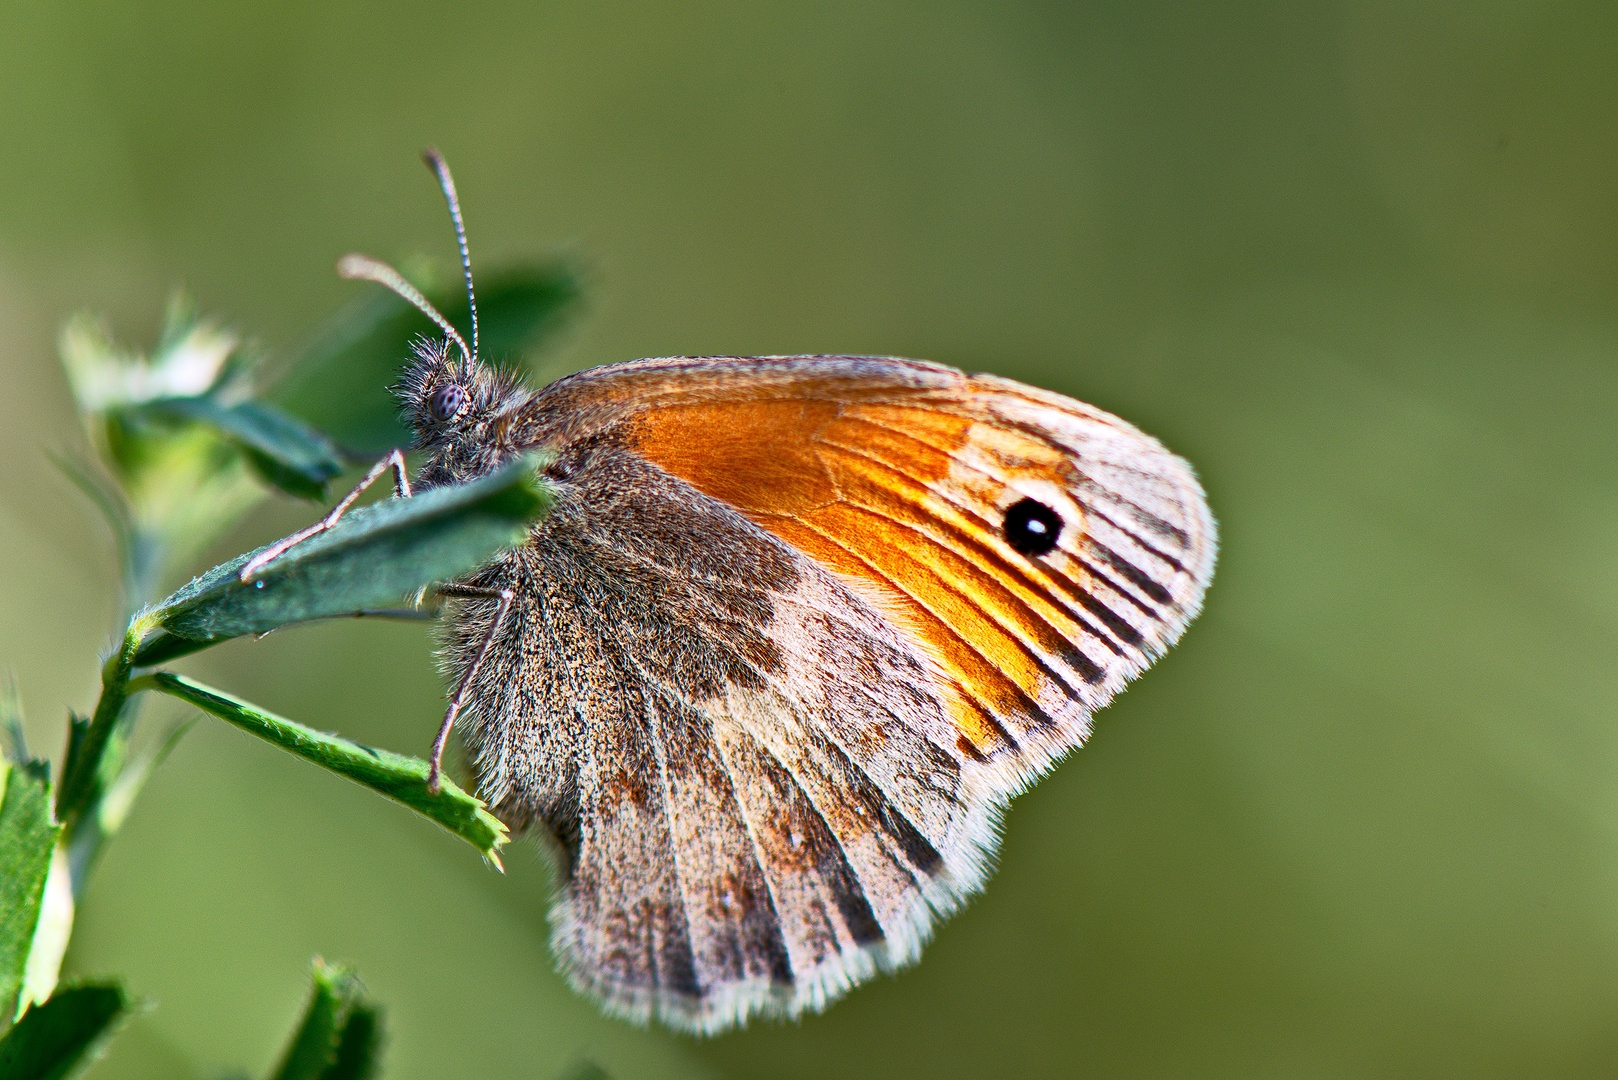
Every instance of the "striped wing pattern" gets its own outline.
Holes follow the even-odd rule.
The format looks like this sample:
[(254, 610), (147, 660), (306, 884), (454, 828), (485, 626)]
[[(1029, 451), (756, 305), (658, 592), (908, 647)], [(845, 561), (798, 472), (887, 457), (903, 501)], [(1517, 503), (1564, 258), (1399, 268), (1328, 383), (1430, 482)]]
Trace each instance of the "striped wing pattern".
[[(617, 369), (635, 382), (640, 408), (624, 422), (633, 446), (652, 461), (745, 513), (760, 525), (862, 588), (937, 664), (952, 702), (960, 752), (996, 763), (1000, 788), (1016, 791), (1088, 734), (1089, 715), (1175, 642), (1198, 610), (1213, 567), (1216, 531), (1200, 486), (1188, 465), (1126, 422), (1068, 398), (993, 376), (971, 376), (936, 365), (880, 357), (649, 360)], [(1054, 509), (1063, 521), (1057, 549), (1037, 557), (1018, 552), (1005, 537), (1006, 511), (1024, 498)]]
[[(594, 642), (571, 679), (580, 720), (557, 761), (577, 752), (577, 856), (555, 918), (556, 946), (573, 981), (621, 1013), (712, 1033), (761, 1012), (789, 1015), (820, 1007), (872, 973), (914, 960), (937, 919), (981, 886), (996, 842), (999, 807), (1089, 734), (1091, 714), (1175, 642), (1198, 611), (1214, 566), (1215, 524), (1190, 466), (1123, 420), (1058, 394), (928, 363), (879, 357), (708, 358), (648, 360), (589, 371), (557, 382), (542, 393), (550, 414), (567, 417), (556, 444), (600, 442), (629, 450), (778, 537), (812, 570), (773, 597), (769, 634), (783, 662), (709, 697), (645, 667), (633, 637), (590, 636), (634, 621), (609, 609), (614, 592), (582, 584), (572, 591), (602, 609), (574, 626), (531, 627), (532, 649), (554, 657), (557, 642)], [(538, 743), (563, 736), (556, 719), (514, 696), (507, 721), (485, 728)], [(1033, 554), (1015, 542), (1007, 521), (1017, 507), (1037, 504), (1059, 524), (1052, 546)], [(654, 554), (636, 570), (665, 596), (741, 581), (727, 571), (704, 584)], [(704, 631), (720, 647), (729, 632), (717, 621)], [(515, 693), (490, 687), (492, 701)]]

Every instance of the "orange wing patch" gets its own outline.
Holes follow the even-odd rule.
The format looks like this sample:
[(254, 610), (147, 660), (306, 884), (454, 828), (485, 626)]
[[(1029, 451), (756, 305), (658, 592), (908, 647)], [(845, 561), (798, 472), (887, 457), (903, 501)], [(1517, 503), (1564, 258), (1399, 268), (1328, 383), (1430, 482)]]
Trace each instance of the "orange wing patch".
[[(550, 437), (559, 441), (612, 431), (657, 465), (726, 503), (848, 581), (938, 665), (964, 754), (989, 758), (1020, 749), (1005, 783), (1014, 788), (1088, 733), (1089, 715), (1178, 638), (1198, 608), (1213, 567), (1216, 529), (1190, 467), (1124, 421), (1077, 401), (993, 376), (970, 376), (936, 364), (880, 357), (698, 357), (639, 361), (583, 372), (548, 386), (537, 405), (563, 420)], [(1005, 537), (1007, 510), (1028, 498), (1054, 512), (1060, 524), (1055, 547), (1034, 556), (1017, 551)]]
[(810, 511), (836, 499), (837, 482), (811, 445), (816, 432), (834, 419), (839, 407), (835, 402), (777, 399), (679, 404), (636, 415), (631, 440), (645, 457), (712, 496), (747, 511), (788, 515)]
[[(802, 552), (874, 592), (954, 683), (955, 720), (973, 755), (989, 756), (1017, 745), (1031, 728), (1083, 716), (1085, 682), (1101, 669), (1073, 645), (1083, 629), (1051, 595), (1051, 583), (1004, 543), (998, 532), (1005, 504), (1016, 499), (1003, 479), (962, 467), (962, 449), (973, 441), (1008, 468), (1058, 478), (1065, 456), (1037, 438), (988, 427), (979, 419), (925, 407), (879, 402), (771, 399), (682, 403), (640, 413), (633, 421), (631, 443), (648, 459), (743, 512)], [(1083, 528), (1076, 512), (1068, 514), (1070, 530)]]

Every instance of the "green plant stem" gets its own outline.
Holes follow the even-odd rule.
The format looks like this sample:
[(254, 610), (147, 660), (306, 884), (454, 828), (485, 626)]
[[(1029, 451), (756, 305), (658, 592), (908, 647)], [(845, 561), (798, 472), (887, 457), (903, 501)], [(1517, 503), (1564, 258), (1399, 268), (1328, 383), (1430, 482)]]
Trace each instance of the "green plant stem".
[(72, 830), (94, 798), (103, 760), (130, 697), (129, 684), (135, 654), (141, 641), (151, 628), (149, 619), (138, 617), (131, 621), (118, 651), (107, 659), (102, 668), (102, 691), (89, 725), (71, 745), (64, 768), (57, 800), (57, 818)]
[(151, 618), (137, 615), (130, 623), (120, 647), (103, 665), (101, 694), (88, 725), (74, 720), (56, 802), (56, 819), (65, 826), (61, 842), (68, 855), (73, 895), (79, 896), (106, 836), (97, 811), (103, 791), (122, 765), (124, 748), (134, 710), (129, 684), (137, 648), (152, 626)]
[(428, 764), (423, 760), (365, 746), (291, 721), (223, 692), (175, 674), (160, 671), (139, 676), (128, 683), (129, 693), (155, 689), (180, 699), (310, 761), (380, 793), (425, 816), (475, 847), (498, 868), (502, 868), (498, 852), (509, 837), (505, 826), (489, 812), (483, 803), (445, 778), (439, 793), (430, 793), (427, 788)]

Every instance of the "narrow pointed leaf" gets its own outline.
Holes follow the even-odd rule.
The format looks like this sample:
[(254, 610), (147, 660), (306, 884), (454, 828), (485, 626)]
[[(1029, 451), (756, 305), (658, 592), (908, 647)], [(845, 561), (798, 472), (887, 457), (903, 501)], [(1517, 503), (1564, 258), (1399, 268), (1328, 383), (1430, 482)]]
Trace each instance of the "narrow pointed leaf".
[(70, 711), (68, 715), (68, 732), (60, 783), (57, 790), (57, 803), (56, 812), (59, 820), (65, 820), (79, 793), (75, 788), (81, 789), (88, 784), (88, 778), (91, 772), (84, 764), (85, 750), (93, 724), (92, 719)]
[[(495, 361), (507, 359), (535, 346), (542, 337), (562, 324), (580, 296), (579, 280), (570, 270), (558, 266), (528, 266), (508, 269), (479, 284), (478, 294), (480, 341), (480, 354)], [(457, 283), (456, 298), (444, 308), (446, 316), (459, 325), (469, 325), (468, 304), (459, 292)]]
[(0, 763), (0, 1025), (8, 1018), (23, 984), (28, 959), (39, 918), (47, 876), (60, 829), (52, 820), (48, 776), (43, 762), (26, 764)]
[(362, 1001), (352, 1007), (341, 1032), (334, 1061), (321, 1076), (321, 1080), (371, 1080), (379, 1074), (382, 1036), (381, 1011)]
[(378, 1011), (365, 1002), (362, 985), (347, 966), (327, 963), (317, 958), (314, 964), (311, 996), (303, 1018), (271, 1080), (362, 1080), (374, 1075), (380, 1030)]
[(98, 1058), (106, 1043), (131, 1012), (131, 1006), (118, 985), (90, 984), (59, 990), (48, 1002), (32, 1007), (0, 1041), (0, 1080), (69, 1080), (78, 1076)]
[[(439, 335), (436, 327), (414, 308), (381, 288), (365, 292), (334, 319), (331, 327), (292, 363), (292, 373), (274, 396), (278, 403), (330, 433), (343, 444), (381, 451), (404, 444), (409, 435), (398, 422), (397, 404), (389, 391), (408, 355), (412, 338)], [(567, 268), (554, 265), (530, 265), (479, 276), (477, 291), (481, 355), (499, 363), (531, 354), (574, 308), (581, 292), (577, 277)], [(458, 269), (442, 289), (427, 289), (430, 300), (465, 334), (469, 334), (468, 308)]]
[(132, 680), (131, 690), (157, 689), (186, 701), (204, 711), (415, 810), (470, 843), (498, 866), (498, 851), (508, 838), (507, 829), (478, 799), (462, 790), (446, 777), (437, 795), (427, 790), (428, 763), (422, 760), (362, 745), (335, 735), (318, 731), (266, 711), (250, 703), (190, 679), (163, 671)]
[(246, 554), (209, 571), (164, 600), (149, 616), (156, 631), (144, 641), (134, 660), (140, 667), (188, 650), (164, 636), (204, 643), (268, 631), (287, 624), (389, 606), (435, 582), (462, 576), (483, 564), (498, 551), (524, 541), (530, 525), (548, 506), (548, 491), (535, 475), (533, 458), (524, 458), (472, 483), (433, 489), (408, 499), (389, 499), (348, 513), (331, 529), (292, 547), (262, 569), (251, 582), (240, 582), (240, 569), (251, 556)]
[(190, 420), (209, 425), (243, 448), (256, 469), (267, 482), (294, 496), (314, 499), (324, 496), (327, 482), (342, 472), (345, 462), (342, 454), (329, 438), (282, 410), (262, 401), (248, 401), (229, 406), (207, 395), (194, 397), (161, 399), (139, 407), (148, 414)]

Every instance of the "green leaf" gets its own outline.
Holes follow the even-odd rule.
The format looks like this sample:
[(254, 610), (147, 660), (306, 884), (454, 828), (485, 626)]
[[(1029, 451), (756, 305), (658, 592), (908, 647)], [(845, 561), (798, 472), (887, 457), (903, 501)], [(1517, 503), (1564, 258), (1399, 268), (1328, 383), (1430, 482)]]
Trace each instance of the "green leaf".
[(361, 1002), (352, 1007), (340, 1035), (335, 1059), (322, 1076), (321, 1080), (369, 1080), (379, 1074), (382, 1031), (380, 1010)]
[(328, 964), (318, 958), (314, 961), (312, 994), (305, 1014), (271, 1080), (366, 1080), (376, 1074), (379, 1059), (380, 1013), (362, 997), (363, 987), (347, 966)]
[(60, 840), (53, 853), (17, 1004), (18, 1014), (35, 1003), (45, 1001), (54, 993), (73, 930), (76, 907), (68, 849)]
[[(437, 328), (422, 314), (388, 291), (371, 289), (339, 313), (329, 328), (290, 365), (293, 373), (274, 394), (276, 402), (328, 432), (344, 445), (370, 448), (377, 453), (409, 444), (410, 434), (399, 424), (397, 403), (389, 392), (416, 336), (439, 336)], [(554, 330), (562, 325), (580, 297), (579, 279), (564, 266), (528, 265), (486, 275), (478, 282), (479, 350), (484, 358), (497, 361), (530, 356)], [(425, 290), (435, 305), (469, 338), (468, 306), (457, 267), (451, 284)]]
[(145, 689), (161, 690), (333, 772), (369, 788), (425, 816), (471, 844), (498, 867), (500, 863), (498, 852), (508, 839), (507, 829), (480, 801), (444, 777), (437, 795), (427, 790), (428, 762), (364, 745), (316, 730), (266, 711), (250, 703), (190, 679), (167, 672), (157, 672), (131, 680), (130, 693)]
[[(541, 336), (559, 328), (580, 296), (579, 280), (571, 271), (561, 267), (528, 266), (513, 268), (490, 276), (478, 286), (480, 354), (497, 361), (533, 348)], [(469, 308), (457, 282), (453, 301), (446, 297), (446, 305), (440, 309), (455, 325), (470, 327)]]
[[(124, 825), (135, 800), (154, 771), (171, 752), (191, 723), (175, 726), (155, 750), (148, 751), (125, 765), (130, 709), (127, 705), (123, 717), (106, 743), (83, 804), (67, 819), (66, 858), (62, 861), (68, 884), (67, 896), (58, 898), (49, 891), (55, 882), (48, 882), (44, 913), (53, 913), (53, 901), (66, 912), (67, 922), (63, 932), (71, 929), (73, 897), (82, 891), (103, 847)], [(54, 970), (44, 966), (47, 962), (36, 937), (35, 957), (30, 960), (30, 983), (37, 964), (54, 979)], [(84, 734), (88, 734), (89, 722), (69, 715), (77, 745), (83, 745)], [(42, 913), (41, 934), (49, 929)]]
[(530, 455), (468, 484), (433, 489), (408, 499), (390, 499), (350, 512), (328, 531), (296, 545), (265, 566), (253, 580), (243, 584), (239, 575), (250, 554), (214, 568), (164, 600), (147, 617), (162, 632), (144, 641), (134, 660), (139, 667), (193, 650), (163, 635), (208, 644), (246, 634), (263, 633), (290, 623), (352, 613), (393, 603), (435, 582), (450, 579), (476, 569), (498, 551), (524, 541), (530, 524), (548, 507), (548, 490), (535, 474), (535, 459)]
[(111, 410), (95, 422), (96, 442), (104, 465), (120, 489), (127, 531), (120, 537), (130, 603), (150, 603), (158, 582), (174, 568), (187, 565), (246, 511), (267, 493), (241, 446), (212, 427), (155, 414), (136, 407)]
[(152, 612), (140, 612), (132, 619), (118, 648), (102, 665), (102, 691), (88, 724), (71, 713), (67, 752), (57, 792), (56, 818), (68, 828), (67, 844), (74, 852), (73, 892), (80, 892), (98, 846), (94, 828), (83, 830), (94, 818), (86, 818), (120, 768), (137, 705), (131, 701), (128, 684), (137, 647), (155, 623)]
[(51, 817), (48, 769), (44, 762), (14, 764), (0, 762), (0, 1023), (11, 1015), (16, 998), (22, 988), (56, 842), (61, 830)]
[(85, 751), (91, 731), (94, 726), (92, 718), (83, 716), (70, 710), (68, 716), (68, 731), (60, 784), (57, 791), (57, 816), (59, 820), (65, 819), (72, 801), (67, 793), (79, 783), (87, 783), (88, 781), (77, 781), (79, 776), (87, 777), (93, 771), (85, 765)]
[(170, 302), (159, 343), (150, 358), (118, 346), (102, 321), (87, 314), (75, 315), (64, 324), (59, 339), (59, 353), (81, 413), (94, 415), (161, 398), (189, 397), (217, 389), (245, 371), (247, 363), (238, 351), (239, 337), (213, 321), (198, 318), (191, 302), (178, 293)]
[(106, 1043), (132, 1011), (120, 987), (112, 984), (88, 984), (57, 991), (48, 1002), (31, 1008), (0, 1042), (0, 1080), (67, 1080), (78, 1076), (99, 1057)]
[(326, 436), (278, 408), (262, 401), (249, 401), (227, 406), (211, 396), (161, 399), (139, 406), (147, 415), (199, 422), (215, 429), (242, 448), (257, 471), (269, 483), (296, 497), (323, 498), (328, 481), (343, 471), (344, 456)]

